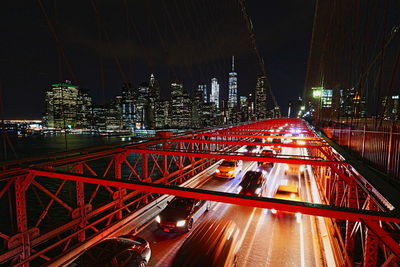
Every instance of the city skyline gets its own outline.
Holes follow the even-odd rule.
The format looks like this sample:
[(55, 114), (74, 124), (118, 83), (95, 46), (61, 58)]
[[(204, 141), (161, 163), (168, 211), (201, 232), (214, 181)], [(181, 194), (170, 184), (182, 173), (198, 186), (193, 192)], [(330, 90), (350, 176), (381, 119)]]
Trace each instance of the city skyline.
[[(141, 82), (138, 86), (130, 83), (124, 83), (120, 93), (110, 99), (107, 103), (102, 105), (94, 102), (87, 89), (83, 89), (68, 80), (51, 85), (52, 87), (46, 91), (45, 101), (46, 107), (43, 118), (43, 126), (47, 129), (86, 129), (90, 131), (128, 131), (133, 132), (137, 129), (145, 129), (176, 128), (181, 129), (210, 127), (243, 121), (244, 122), (250, 119), (265, 119), (271, 117), (273, 113), (268, 112), (267, 101), (268, 96), (263, 84), (264, 89), (260, 91), (259, 81), (254, 91), (254, 98), (249, 94), (238, 106), (237, 97), (237, 75), (234, 65), (234, 56), (232, 56), (232, 68), (228, 75), (229, 83), (228, 88), (220, 88), (218, 78), (212, 78), (210, 86), (211, 90), (207, 90), (207, 84), (197, 84), (197, 90), (191, 93), (182, 81), (172, 80), (169, 87), (171, 97), (167, 99), (160, 96), (161, 88), (157, 78), (152, 72), (149, 76), (148, 82)], [(265, 76), (257, 78), (265, 81)]]
[[(59, 53), (53, 36), (43, 13), (36, 3), (22, 4), (11, 0), (1, 12), (2, 25), (11, 25), (3, 30), (2, 64), (0, 68), (0, 85), (3, 91), (4, 113), (5, 118), (39, 118), (44, 108), (44, 94), (49, 84), (69, 80), (83, 88), (89, 89), (95, 103), (102, 103), (119, 93), (122, 82), (130, 82), (136, 85), (147, 78), (149, 73), (153, 73), (157, 76), (162, 89), (161, 96), (167, 97), (170, 80), (180, 79), (191, 92), (195, 91), (200, 83), (209, 83), (209, 78), (216, 77), (222, 88), (228, 88), (227, 70), (231, 69), (231, 56), (235, 54), (235, 71), (240, 73), (238, 95), (247, 95), (254, 90), (258, 73), (257, 63), (250, 44), (248, 32), (242, 22), (242, 15), (237, 5), (225, 2), (217, 3), (205, 2), (202, 7), (195, 2), (196, 12), (191, 9), (180, 10), (179, 6), (162, 4), (159, 0), (151, 3), (131, 2), (127, 9), (131, 23), (127, 26), (123, 4), (115, 2), (106, 4), (98, 2), (96, 7), (105, 23), (99, 25), (92, 6), (80, 3), (58, 3), (53, 10), (50, 4), (44, 2), (44, 6), (51, 23), (56, 27), (58, 35), (67, 63)], [(265, 3), (248, 3), (248, 10), (254, 23), (260, 49), (265, 60), (269, 78), (280, 105), (284, 107), (286, 103), (284, 96), (292, 92), (297, 96), (302, 91), (310, 36), (314, 3), (283, 3), (273, 3), (272, 10), (264, 8)], [(293, 38), (301, 43), (294, 50), (290, 48)], [(208, 13), (211, 3), (214, 7), (211, 16), (201, 16)], [(180, 12), (180, 17), (166, 16), (173, 13)], [(24, 16), (13, 16), (20, 13), (22, 9)], [(110, 41), (106, 41), (105, 33), (109, 35)], [(274, 36), (275, 42), (271, 42), (270, 36)], [(144, 10), (136, 14), (133, 10)], [(115, 12), (105, 12), (113, 8)], [(182, 8), (188, 4), (182, 2)], [(286, 23), (280, 23), (283, 17)], [(222, 13), (222, 17), (214, 16)]]

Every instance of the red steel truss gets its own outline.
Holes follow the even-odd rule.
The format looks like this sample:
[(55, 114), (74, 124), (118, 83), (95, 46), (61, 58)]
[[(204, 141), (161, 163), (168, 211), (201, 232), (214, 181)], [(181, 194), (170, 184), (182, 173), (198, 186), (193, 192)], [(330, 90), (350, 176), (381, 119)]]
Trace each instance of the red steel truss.
[[(97, 237), (119, 222), (128, 219), (131, 214), (163, 194), (176, 195), (256, 207), (296, 212), (326, 217), (331, 235), (341, 249), (335, 260), (342, 265), (351, 266), (356, 263), (368, 266), (398, 262), (400, 255), (398, 240), (400, 220), (395, 206), (390, 203), (338, 154), (303, 121), (295, 119), (276, 119), (196, 132), (189, 132), (175, 136), (168, 132), (161, 132), (158, 137), (137, 142), (71, 152), (57, 155), (51, 160), (40, 158), (2, 164), (0, 175), (0, 200), (7, 220), (1, 228), (0, 237), (4, 242), (0, 255), (0, 263), (10, 262), (22, 265), (35, 264), (46, 264), (59, 255), (67, 252), (81, 243)], [(178, 186), (209, 167), (219, 159), (231, 159), (311, 165), (322, 200), (321, 204), (252, 197)], [(275, 157), (265, 157), (250, 155), (238, 149), (246, 145), (271, 146), (270, 138), (293, 139), (292, 143), (279, 144), (283, 147), (299, 147), (308, 150), (308, 156), (279, 155)], [(293, 132), (278, 128), (286, 126), (297, 129), (298, 136), (284, 136)]]

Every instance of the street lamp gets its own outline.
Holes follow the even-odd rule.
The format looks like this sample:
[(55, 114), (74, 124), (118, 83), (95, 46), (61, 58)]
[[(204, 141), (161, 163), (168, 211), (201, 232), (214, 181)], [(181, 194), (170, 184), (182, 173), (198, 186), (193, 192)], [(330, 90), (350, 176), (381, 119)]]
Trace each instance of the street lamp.
[(319, 111), (320, 107), (319, 106), (322, 96), (323, 88), (321, 87), (313, 87), (312, 90), (312, 94), (314, 99), (317, 99), (316, 104), (316, 111), (314, 115), (314, 126), (317, 127), (317, 123), (319, 120)]

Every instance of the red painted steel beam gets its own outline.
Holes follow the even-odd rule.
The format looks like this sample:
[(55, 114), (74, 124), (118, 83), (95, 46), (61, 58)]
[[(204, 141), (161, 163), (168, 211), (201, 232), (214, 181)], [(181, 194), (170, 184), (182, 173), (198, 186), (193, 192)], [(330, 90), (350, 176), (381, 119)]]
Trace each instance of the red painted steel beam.
[(297, 139), (306, 141), (307, 140), (314, 140), (318, 141), (322, 139), (318, 137), (306, 137), (286, 136), (278, 136), (267, 134), (269, 135), (261, 135), (241, 134), (223, 134), (203, 133), (199, 133), (194, 136), (218, 137), (239, 137), (244, 138), (242, 137), (253, 138), (258, 138), (256, 139), (264, 138), (283, 139)]
[(144, 153), (164, 155), (178, 156), (193, 157), (202, 158), (225, 159), (233, 159), (247, 161), (270, 162), (278, 163), (295, 164), (313, 165), (326, 166), (330, 166), (333, 164), (349, 164), (345, 162), (331, 161), (309, 159), (283, 158), (273, 157), (264, 157), (256, 155), (245, 155), (245, 153), (237, 152), (232, 152), (228, 153), (218, 152), (213, 153), (207, 152), (191, 152), (181, 151), (167, 150), (145, 149), (138, 149), (133, 148), (128, 151), (131, 153)]
[(220, 202), (232, 204), (269, 209), (273, 208), (281, 211), (298, 212), (309, 215), (327, 217), (345, 220), (350, 220), (359, 221), (363, 220), (374, 221), (385, 221), (389, 222), (400, 223), (400, 218), (389, 213), (375, 211), (363, 210), (340, 207), (334, 207), (327, 205), (276, 199), (272, 198), (247, 196), (224, 192), (213, 191), (193, 188), (185, 188), (176, 186), (137, 182), (126, 182), (114, 179), (102, 179), (95, 177), (73, 174), (56, 172), (52, 172), (41, 170), (31, 170), (34, 174), (39, 176), (80, 182), (126, 188), (128, 189), (154, 193), (171, 195), (190, 198)]
[(277, 145), (283, 147), (305, 148), (317, 148), (330, 146), (326, 144), (307, 144), (303, 145), (290, 143), (285, 144), (283, 143), (256, 143), (252, 142), (236, 141), (227, 141), (211, 140), (207, 140), (185, 139), (168, 139), (169, 142), (175, 142), (180, 143), (178, 142), (191, 143), (198, 143), (215, 144), (236, 145), (241, 145), (239, 146), (248, 145), (269, 146), (275, 146)]
[(379, 240), (387, 246), (393, 253), (395, 255), (399, 258), (400, 258), (400, 246), (397, 241), (392, 238), (389, 234), (385, 232), (377, 221), (365, 219), (361, 219), (361, 220), (368, 228), (370, 230), (377, 236)]
[(254, 134), (258, 133), (259, 134), (274, 134), (272, 133), (279, 134), (303, 134), (315, 136), (311, 131), (300, 131), (295, 133), (290, 131), (282, 131), (282, 130), (278, 132), (270, 132), (269, 129), (252, 130), (236, 129), (228, 129), (224, 130), (218, 130), (214, 132), (217, 133), (237, 133), (244, 134), (242, 133)]

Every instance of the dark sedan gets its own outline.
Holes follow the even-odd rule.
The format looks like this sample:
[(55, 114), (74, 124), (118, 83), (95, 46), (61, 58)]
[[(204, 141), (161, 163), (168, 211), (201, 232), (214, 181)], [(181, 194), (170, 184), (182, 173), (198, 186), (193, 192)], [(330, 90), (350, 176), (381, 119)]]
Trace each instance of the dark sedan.
[(244, 195), (261, 196), (265, 187), (266, 179), (262, 172), (252, 171), (251, 171), (246, 172), (246, 173), (238, 187), (238, 193)]
[(146, 266), (150, 258), (151, 252), (149, 245), (147, 241), (139, 237), (129, 235), (125, 235), (120, 237), (108, 238), (100, 242), (86, 250), (68, 266), (71, 267), (105, 266), (109, 267), (126, 266), (133, 267), (142, 267)]
[(185, 232), (190, 231), (193, 226), (193, 224), (203, 213), (209, 209), (209, 203), (208, 201), (192, 199), (188, 198), (176, 197), (168, 203), (167, 207), (156, 217), (156, 221), (161, 229), (166, 232)]
[(235, 266), (236, 260), (236, 255), (240, 247), (239, 238), (239, 234), (240, 230), (236, 224), (232, 221), (223, 220), (218, 222), (210, 221), (205, 221), (187, 238), (178, 251), (170, 267), (179, 267), (183, 266), (198, 267), (204, 267), (209, 266), (216, 267)]
[[(270, 158), (275, 157), (274, 151), (272, 150), (264, 150), (261, 152), (261, 156), (264, 157)], [(274, 164), (273, 162), (258, 162), (258, 166), (262, 168), (273, 168)]]

